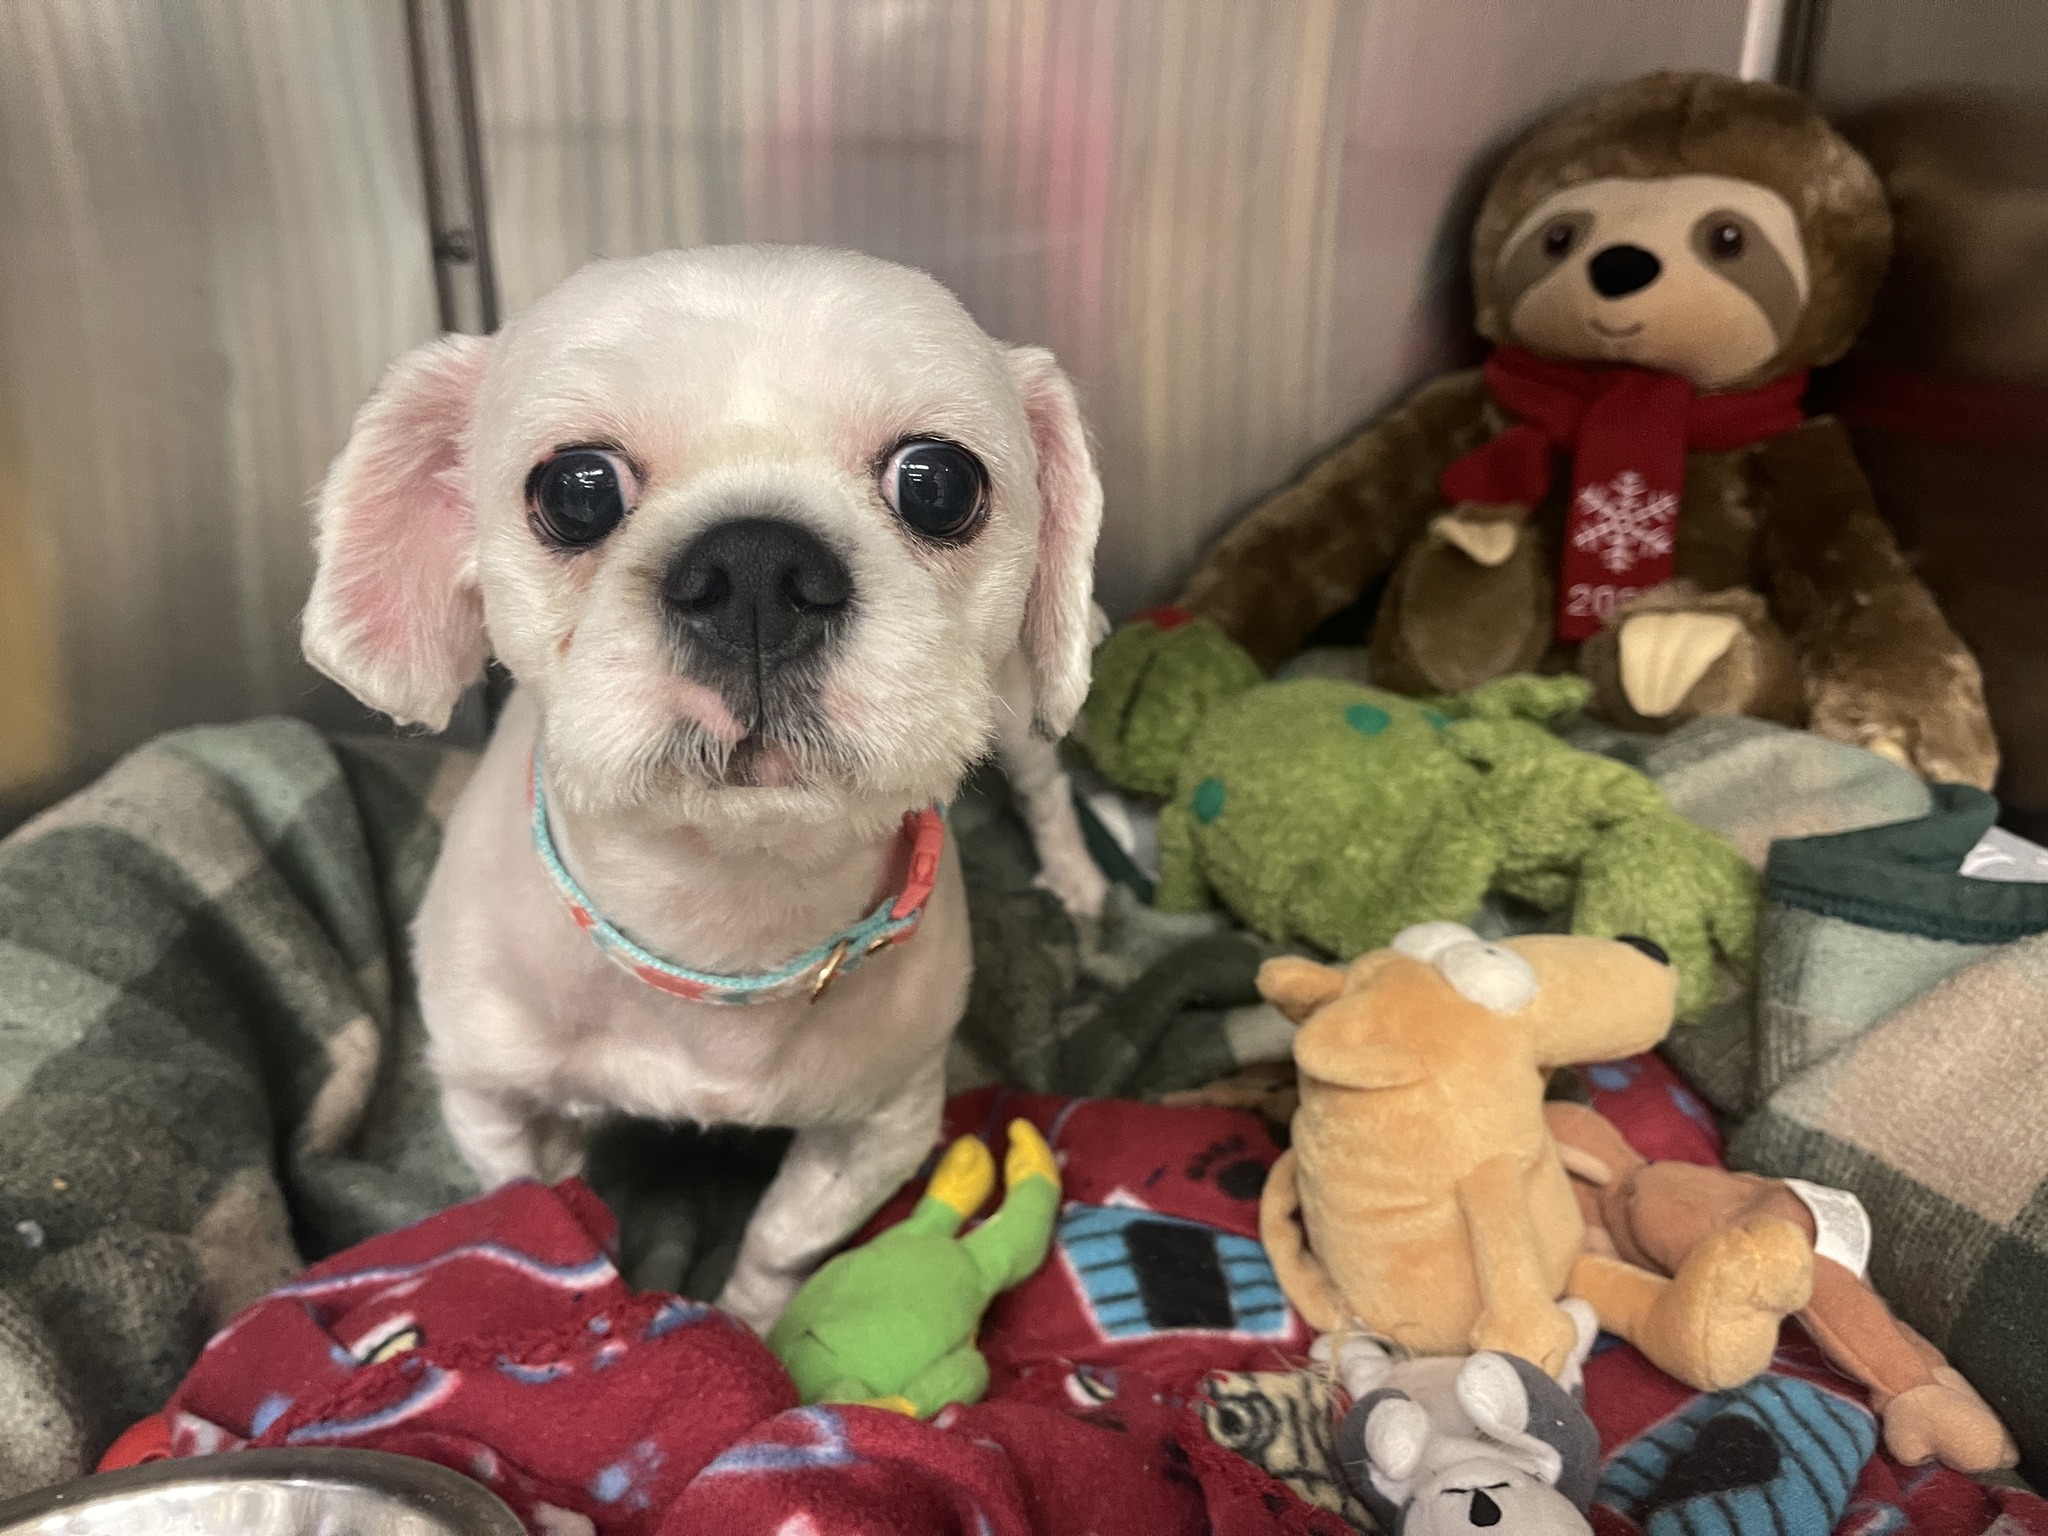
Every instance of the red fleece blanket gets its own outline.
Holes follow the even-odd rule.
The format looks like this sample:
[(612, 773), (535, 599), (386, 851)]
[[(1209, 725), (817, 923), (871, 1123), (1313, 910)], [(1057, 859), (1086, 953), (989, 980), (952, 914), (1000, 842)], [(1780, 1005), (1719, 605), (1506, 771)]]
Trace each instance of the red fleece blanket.
[[(422, 1456), (484, 1480), (539, 1534), (858, 1536), (922, 1532), (1004, 1536), (1094, 1531), (1340, 1534), (1349, 1527), (1209, 1438), (1192, 1406), (1209, 1372), (1282, 1370), (1301, 1360), (1308, 1334), (1276, 1289), (1255, 1237), (1258, 1190), (1278, 1149), (1251, 1115), (984, 1091), (951, 1104), (945, 1137), (979, 1131), (1001, 1152), (1002, 1126), (1019, 1114), (1039, 1125), (1061, 1158), (1067, 1196), (1054, 1255), (1038, 1274), (990, 1308), (980, 1343), (993, 1368), (989, 1400), (923, 1424), (867, 1408), (798, 1408), (790, 1380), (751, 1333), (709, 1308), (668, 1296), (632, 1295), (612, 1265), (613, 1221), (582, 1184), (512, 1186), (326, 1261), (245, 1313), (212, 1342), (174, 1398), (161, 1429), (180, 1456), (249, 1445), (352, 1445)], [(1604, 1533), (1837, 1529), (1941, 1533), (2048, 1532), (2048, 1506), (1936, 1469), (1909, 1473), (1869, 1454), (1861, 1398), (1791, 1331), (1777, 1367), (1753, 1391), (1702, 1398), (1660, 1376), (1623, 1345), (1590, 1362), (1587, 1393), (1609, 1463), (1595, 1525)], [(1708, 1115), (1655, 1060), (1593, 1070), (1598, 1105), (1650, 1156), (1715, 1161), (1720, 1149)], [(914, 1184), (874, 1224), (902, 1214)]]
[[(1209, 1440), (1189, 1402), (1212, 1366), (1282, 1366), (1299, 1357), (1307, 1336), (1274, 1287), (1245, 1278), (1258, 1188), (1276, 1150), (1258, 1122), (1229, 1112), (1174, 1111), (1122, 1103), (1027, 1099), (1004, 1107), (1058, 1128), (1070, 1196), (1060, 1257), (992, 1314), (983, 1341), (998, 1378), (992, 1400), (922, 1423), (864, 1407), (799, 1408), (788, 1376), (749, 1331), (712, 1309), (669, 1296), (633, 1296), (612, 1265), (613, 1221), (583, 1184), (515, 1185), (329, 1259), (243, 1314), (209, 1345), (168, 1409), (168, 1451), (179, 1456), (249, 1446), (348, 1445), (422, 1456), (484, 1480), (539, 1534), (778, 1533), (782, 1536), (1011, 1535), (1097, 1531), (1338, 1534), (1346, 1527)], [(956, 1127), (996, 1114), (990, 1094), (953, 1105)], [(1084, 1281), (1071, 1268), (1077, 1231), (1096, 1231)]]

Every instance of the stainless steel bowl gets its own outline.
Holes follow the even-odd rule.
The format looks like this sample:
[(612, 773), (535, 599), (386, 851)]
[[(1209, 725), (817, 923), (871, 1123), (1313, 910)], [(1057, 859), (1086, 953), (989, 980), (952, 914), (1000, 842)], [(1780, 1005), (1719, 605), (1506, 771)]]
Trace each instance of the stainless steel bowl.
[(169, 1460), (86, 1478), (0, 1503), (0, 1536), (524, 1536), (523, 1528), (508, 1508), (482, 1485), (434, 1463), (408, 1457), (350, 1449), (287, 1449)]

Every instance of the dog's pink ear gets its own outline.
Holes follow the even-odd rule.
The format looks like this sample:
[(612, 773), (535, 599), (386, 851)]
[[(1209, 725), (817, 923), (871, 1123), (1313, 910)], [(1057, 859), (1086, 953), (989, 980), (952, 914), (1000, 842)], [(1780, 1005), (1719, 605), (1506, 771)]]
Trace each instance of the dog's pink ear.
[(482, 673), (486, 642), (475, 560), (476, 521), (465, 459), (470, 416), (491, 345), (486, 338), (455, 334), (416, 349), (395, 363), (355, 418), (348, 441), (331, 466), (318, 496), (315, 580), (302, 623), (302, 645), (309, 662), (364, 702), (404, 723), (442, 729), (463, 689)]
[(1021, 390), (1033, 438), (1041, 513), (1035, 570), (1029, 591), (1021, 640), (1033, 671), (1035, 727), (1054, 740), (1067, 734), (1088, 692), (1093, 642), (1093, 558), (1102, 515), (1102, 492), (1073, 387), (1049, 351), (1039, 348), (1013, 348), (1007, 358)]

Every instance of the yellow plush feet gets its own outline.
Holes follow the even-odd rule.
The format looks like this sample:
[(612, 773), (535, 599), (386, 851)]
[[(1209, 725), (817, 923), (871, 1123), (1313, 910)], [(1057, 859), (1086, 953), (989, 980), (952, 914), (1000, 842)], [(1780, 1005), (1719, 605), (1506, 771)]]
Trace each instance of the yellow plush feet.
[(861, 1399), (858, 1405), (899, 1413), (908, 1417), (915, 1418), (919, 1416), (917, 1408), (908, 1397), (898, 1395)]
[(1005, 1188), (1012, 1187), (1031, 1177), (1040, 1177), (1057, 1186), (1059, 1182), (1057, 1163), (1048, 1145), (1032, 1123), (1020, 1117), (1009, 1124), (1009, 1144), (1004, 1167)]
[(994, 1167), (992, 1155), (980, 1138), (972, 1135), (959, 1138), (944, 1154), (927, 1187), (926, 1197), (947, 1207), (963, 1218), (969, 1216), (984, 1203), (994, 1187)]

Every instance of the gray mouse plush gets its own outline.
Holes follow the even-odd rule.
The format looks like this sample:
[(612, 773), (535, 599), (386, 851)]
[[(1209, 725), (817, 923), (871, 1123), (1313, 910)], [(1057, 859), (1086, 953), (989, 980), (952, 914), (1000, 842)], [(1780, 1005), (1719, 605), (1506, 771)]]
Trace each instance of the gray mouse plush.
[[(1384, 1530), (1399, 1536), (1444, 1536), (1484, 1529), (1496, 1536), (1589, 1536), (1587, 1513), (1599, 1477), (1599, 1434), (1574, 1395), (1530, 1362), (1492, 1351), (1461, 1357), (1393, 1358), (1371, 1341), (1352, 1338), (1338, 1351), (1338, 1372), (1355, 1402), (1338, 1431), (1336, 1449), (1341, 1472)], [(1590, 1318), (1582, 1320), (1582, 1345), (1567, 1376), (1573, 1380), (1594, 1332)]]

